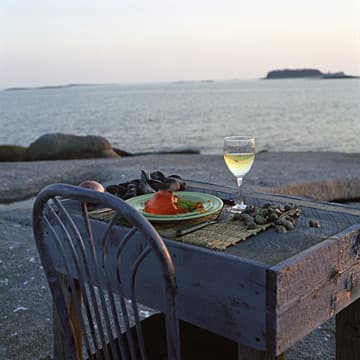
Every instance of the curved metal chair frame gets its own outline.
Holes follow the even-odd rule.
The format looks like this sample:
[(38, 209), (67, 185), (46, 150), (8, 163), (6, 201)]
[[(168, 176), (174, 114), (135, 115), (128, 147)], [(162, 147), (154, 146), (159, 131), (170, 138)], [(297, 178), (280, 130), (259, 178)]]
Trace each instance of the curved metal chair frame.
[[(65, 184), (53, 184), (43, 189), (37, 196), (33, 210), (33, 229), (38, 250), (47, 278), (64, 334), (68, 359), (81, 359), (83, 351), (89, 359), (147, 359), (136, 294), (136, 281), (139, 268), (150, 255), (156, 259), (163, 282), (156, 291), (164, 291), (164, 302), (161, 306), (165, 317), (167, 352), (168, 359), (180, 359), (179, 333), (175, 302), (176, 292), (176, 281), (175, 272), (171, 257), (161, 237), (145, 217), (122, 200), (112, 195)], [(105, 225), (101, 237), (93, 235), (94, 229), (89, 218), (88, 204), (101, 208), (110, 208), (114, 210), (114, 215), (109, 223)], [(81, 350), (78, 343), (64, 293), (60, 274), (64, 274), (68, 280), (68, 290), (72, 296), (78, 322), (77, 326), (81, 329)], [(126, 222), (126, 231), (121, 239), (111, 237), (115, 225), (121, 218)], [(138, 251), (129, 267), (129, 254), (125, 254), (127, 245), (135, 241), (139, 242)], [(78, 211), (67, 211), (75, 205)], [(132, 319), (127, 308), (130, 308), (134, 318)]]

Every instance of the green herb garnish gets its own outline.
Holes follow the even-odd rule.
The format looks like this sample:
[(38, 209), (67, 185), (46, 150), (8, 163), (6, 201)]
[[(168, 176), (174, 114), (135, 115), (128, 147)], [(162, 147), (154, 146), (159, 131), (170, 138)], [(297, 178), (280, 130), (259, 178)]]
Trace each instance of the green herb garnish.
[(204, 207), (202, 203), (201, 202), (197, 202), (193, 200), (187, 200), (182, 198), (178, 198), (177, 205), (182, 209), (187, 211), (185, 212), (200, 211), (204, 211)]

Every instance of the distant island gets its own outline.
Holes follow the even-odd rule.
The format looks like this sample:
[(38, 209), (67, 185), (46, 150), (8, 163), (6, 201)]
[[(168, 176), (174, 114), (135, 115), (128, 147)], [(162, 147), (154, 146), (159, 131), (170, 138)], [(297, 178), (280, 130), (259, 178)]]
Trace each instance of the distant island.
[(4, 91), (10, 91), (29, 90), (40, 90), (57, 89), (70, 88), (75, 87), (79, 87), (92, 86), (92, 84), (67, 84), (63, 85), (57, 85), (49, 86), (31, 87), (13, 87), (4, 89)]
[(269, 71), (264, 79), (277, 79), (300, 78), (307, 78), (328, 79), (349, 79), (360, 78), (357, 76), (346, 75), (344, 72), (324, 73), (317, 69), (313, 69), (309, 68), (310, 69), (291, 69), (275, 70)]

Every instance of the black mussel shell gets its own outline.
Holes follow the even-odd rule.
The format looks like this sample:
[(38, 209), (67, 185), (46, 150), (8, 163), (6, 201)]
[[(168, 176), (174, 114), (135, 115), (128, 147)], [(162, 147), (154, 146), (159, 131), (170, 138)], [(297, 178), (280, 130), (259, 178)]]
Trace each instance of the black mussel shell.
[(139, 195), (153, 193), (160, 190), (174, 191), (178, 191), (185, 190), (186, 186), (185, 182), (177, 175), (173, 175), (166, 177), (161, 171), (157, 171), (151, 172), (145, 170), (141, 170), (141, 174), (140, 179), (134, 179), (129, 182), (123, 183), (116, 185), (111, 185), (106, 188), (108, 192), (120, 197), (126, 199)]
[(153, 193), (157, 191), (153, 189), (149, 183), (150, 179), (150, 173), (143, 170), (141, 170), (141, 175), (138, 187), (139, 193), (140, 194), (144, 194)]
[(123, 184), (113, 185), (108, 185), (110, 186), (106, 187), (106, 191), (114, 195), (121, 197), (127, 192), (128, 186), (129, 183), (121, 183)]
[(150, 179), (155, 180), (161, 181), (163, 182), (166, 178), (166, 176), (160, 171), (155, 171), (150, 173)]
[(148, 182), (149, 184), (153, 189), (157, 191), (161, 190), (164, 183), (163, 182), (159, 180), (152, 179)]
[(163, 188), (163, 189), (174, 192), (176, 191), (180, 191), (182, 186), (182, 182), (177, 179), (168, 177), (163, 183), (165, 188)]
[(138, 189), (136, 185), (132, 183), (129, 183), (126, 193), (124, 194), (122, 198), (126, 200), (127, 199), (134, 197), (138, 195)]
[(176, 175), (171, 175), (167, 178), (169, 179), (173, 179), (177, 180), (180, 185), (180, 186), (179, 190), (176, 191), (182, 191), (186, 189), (186, 184), (184, 180), (182, 180), (182, 178), (180, 176)]

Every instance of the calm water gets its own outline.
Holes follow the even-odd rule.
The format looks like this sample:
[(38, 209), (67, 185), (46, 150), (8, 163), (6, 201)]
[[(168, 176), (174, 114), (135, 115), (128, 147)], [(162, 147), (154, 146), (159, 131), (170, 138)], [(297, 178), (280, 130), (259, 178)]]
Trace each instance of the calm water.
[(222, 153), (223, 137), (232, 134), (252, 134), (256, 136), (258, 150), (288, 151), (309, 150), (352, 152), (360, 152), (360, 79), (348, 80), (294, 80), (206, 82), (177, 83), (142, 85), (109, 85), (46, 90), (0, 91), (0, 144), (11, 144), (28, 145), (42, 134), (53, 132), (63, 132), (81, 135), (89, 134), (105, 136), (116, 147), (132, 152), (142, 152), (164, 150), (177, 150), (187, 148), (197, 149), (206, 154)]

